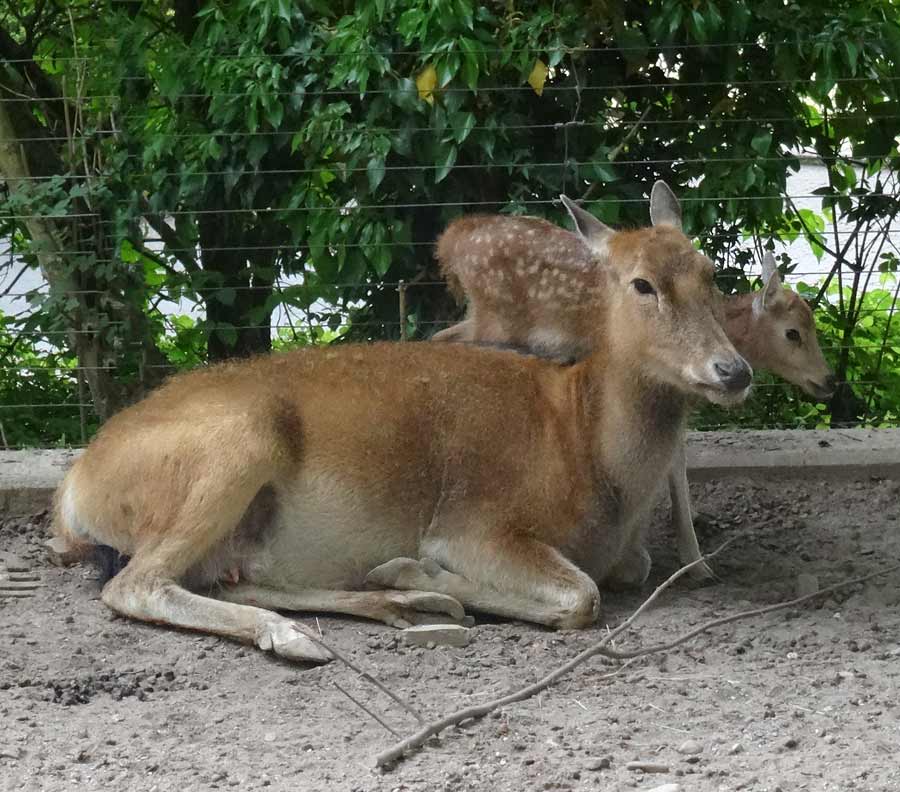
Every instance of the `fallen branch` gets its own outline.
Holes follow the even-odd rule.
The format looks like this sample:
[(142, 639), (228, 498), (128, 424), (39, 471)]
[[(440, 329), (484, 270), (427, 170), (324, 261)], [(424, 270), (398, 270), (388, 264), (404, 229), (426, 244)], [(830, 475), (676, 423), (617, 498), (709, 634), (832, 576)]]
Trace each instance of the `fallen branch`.
[(715, 619), (700, 626), (668, 642), (628, 652), (621, 652), (614, 650), (606, 650), (602, 653), (611, 659), (628, 660), (673, 649), (702, 633), (714, 628), (738, 621), (748, 619), (797, 606), (843, 588), (865, 582), (890, 573), (900, 571), (900, 563), (860, 577), (845, 580), (819, 590), (819, 591), (776, 604)]
[[(495, 709), (529, 698), (549, 687), (576, 667), (597, 654), (605, 654), (607, 646), (632, 625), (635, 621), (667, 588), (697, 565), (718, 555), (739, 537), (733, 537), (722, 544), (714, 551), (682, 567), (661, 583), (630, 617), (594, 644), (538, 681), (507, 695), (480, 705), (474, 705), (424, 725), (421, 730), (378, 755), (375, 765), (383, 766), (400, 758), (406, 750), (422, 745), (429, 738), (446, 728), (468, 720), (482, 717)], [(613, 675), (624, 669), (624, 664)]]
[(332, 682), (333, 686), (353, 703), (381, 725), (394, 736), (398, 738), (400, 737), (399, 733), (377, 714), (367, 707), (341, 686), (335, 681)]
[[(713, 552), (681, 568), (660, 585), (637, 609), (629, 618), (594, 644), (540, 680), (505, 696), (457, 711), (425, 725), (418, 732), (388, 748), (376, 757), (376, 766), (383, 767), (402, 759), (406, 751), (422, 746), (430, 738), (445, 729), (468, 720), (480, 718), (497, 709), (529, 698), (549, 687), (575, 668), (594, 656), (599, 655), (629, 663), (642, 657), (670, 650), (715, 627), (794, 607), (842, 588), (864, 582), (900, 569), (900, 564), (826, 587), (817, 592), (799, 597), (785, 602), (712, 620), (670, 641), (652, 646), (625, 652), (608, 648), (612, 641), (630, 627), (655, 599), (675, 581), (696, 565), (712, 558), (728, 546), (734, 540), (729, 540)], [(623, 665), (607, 677), (620, 673), (627, 666)]]
[(379, 689), (414, 717), (420, 724), (425, 723), (424, 718), (409, 704), (398, 695), (369, 673), (365, 671), (358, 666), (320, 638), (307, 634), (308, 638), (328, 651), (338, 660), (355, 672), (362, 678), (372, 684)]

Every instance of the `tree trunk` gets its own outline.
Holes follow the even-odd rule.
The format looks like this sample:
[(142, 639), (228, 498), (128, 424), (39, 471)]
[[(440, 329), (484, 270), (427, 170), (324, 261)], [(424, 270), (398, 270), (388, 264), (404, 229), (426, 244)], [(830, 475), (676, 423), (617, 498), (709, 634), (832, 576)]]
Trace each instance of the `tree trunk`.
[[(28, 217), (23, 222), (30, 236), (42, 272), (53, 294), (73, 295), (77, 301), (73, 321), (68, 334), (70, 346), (75, 352), (91, 394), (94, 408), (101, 420), (108, 418), (120, 405), (121, 394), (109, 372), (103, 368), (99, 334), (95, 333), (96, 323), (90, 323), (90, 314), (83, 294), (79, 293), (79, 285), (67, 268), (61, 253), (63, 249), (61, 242), (65, 237), (54, 220), (37, 217)], [(24, 150), (17, 134), (10, 114), (6, 109), (15, 103), (0, 103), (0, 170), (11, 194), (24, 192), (27, 188), (30, 173)]]
[[(248, 263), (248, 251), (242, 221), (238, 215), (205, 213), (199, 216), (198, 227), (204, 272), (221, 274), (221, 292), (207, 292), (205, 303), (210, 332), (207, 345), (208, 361), (214, 362), (234, 357), (245, 357), (271, 350), (271, 313), (263, 310), (272, 293), (272, 281)], [(233, 294), (226, 289), (234, 289)]]

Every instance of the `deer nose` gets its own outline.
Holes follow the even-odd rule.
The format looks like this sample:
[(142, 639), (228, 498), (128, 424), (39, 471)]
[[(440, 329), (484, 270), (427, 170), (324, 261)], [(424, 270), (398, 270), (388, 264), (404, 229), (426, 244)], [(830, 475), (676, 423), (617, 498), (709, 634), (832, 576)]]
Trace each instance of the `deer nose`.
[(727, 363), (715, 362), (714, 368), (722, 384), (729, 391), (737, 392), (745, 389), (750, 385), (752, 378), (752, 371), (747, 363), (741, 358), (737, 358)]

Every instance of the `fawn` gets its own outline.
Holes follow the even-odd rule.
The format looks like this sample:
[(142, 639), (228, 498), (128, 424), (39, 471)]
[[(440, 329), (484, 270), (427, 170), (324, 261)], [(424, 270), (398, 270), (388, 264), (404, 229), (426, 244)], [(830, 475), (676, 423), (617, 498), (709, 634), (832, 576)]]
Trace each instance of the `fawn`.
[[(467, 215), (451, 223), (438, 241), (437, 254), (441, 268), (457, 298), (467, 298), (467, 316), (463, 321), (435, 334), (431, 340), (473, 342), (511, 347), (568, 363), (586, 356), (597, 341), (597, 291), (602, 289), (610, 268), (615, 232), (564, 196), (560, 197), (576, 224), (575, 234), (537, 217)], [(819, 347), (812, 311), (801, 297), (782, 285), (772, 253), (763, 258), (763, 288), (755, 293), (725, 297), (723, 328), (735, 347), (753, 368), (771, 370), (817, 398), (826, 398), (834, 391), (835, 379)], [(683, 447), (675, 456), (668, 480), (680, 558), (685, 565), (701, 558), (691, 511)], [(691, 573), (697, 579), (713, 577), (707, 564), (696, 564)], [(668, 189), (659, 181), (653, 191)]]
[(584, 627), (599, 615), (598, 581), (643, 579), (648, 572), (637, 535), (650, 493), (662, 484), (679, 444), (689, 403), (696, 395), (729, 405), (747, 397), (752, 372), (723, 332), (712, 265), (676, 227), (677, 202), (660, 192), (654, 209), (662, 219), (655, 228), (618, 234), (608, 243), (615, 265), (596, 298), (603, 307), (591, 353), (570, 367), (504, 350), (422, 343), (310, 348), (185, 373), (110, 419), (68, 473), (56, 494), (55, 533), (74, 551), (105, 544), (131, 557), (126, 567), (103, 587), (102, 599), (111, 609), (133, 618), (240, 639), (287, 658), (323, 662), (331, 657), (308, 629), (275, 610), (347, 612), (401, 626), (421, 620), (462, 619), (466, 608), (558, 627)]

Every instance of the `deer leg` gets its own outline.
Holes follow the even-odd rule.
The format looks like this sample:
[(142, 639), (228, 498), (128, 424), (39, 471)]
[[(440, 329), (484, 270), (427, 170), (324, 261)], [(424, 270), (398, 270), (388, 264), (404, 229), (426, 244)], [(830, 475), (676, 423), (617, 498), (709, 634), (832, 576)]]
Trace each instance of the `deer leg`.
[(473, 321), (470, 319), (466, 319), (449, 327), (439, 331), (432, 335), (430, 340), (434, 341), (456, 343), (465, 343), (473, 341), (472, 330)]
[(652, 563), (649, 553), (642, 543), (638, 541), (632, 544), (622, 555), (603, 581), (604, 585), (612, 589), (640, 587), (645, 583), (649, 575)]
[(173, 580), (157, 576), (136, 566), (133, 558), (127, 568), (105, 586), (102, 593), (104, 603), (117, 612), (136, 619), (204, 632), (255, 644), (261, 649), (270, 651), (287, 659), (320, 663), (332, 659), (328, 653), (307, 636), (313, 634), (306, 628), (296, 622), (264, 609), (222, 602), (190, 592)]
[(460, 624), (465, 618), (465, 612), (458, 601), (449, 596), (428, 591), (406, 590), (368, 591), (364, 592), (309, 589), (286, 591), (249, 584), (223, 587), (217, 594), (218, 598), (234, 603), (256, 605), (278, 610), (340, 613), (362, 617), (384, 622), (390, 626), (404, 628), (415, 624), (455, 622)]
[(381, 565), (368, 574), (366, 584), (388, 588), (435, 591), (452, 597), (473, 610), (564, 628), (586, 627), (599, 617), (599, 593), (596, 585), (589, 577), (554, 548), (528, 536), (509, 535), (480, 542), (464, 535), (450, 540), (425, 540), (422, 551), (432, 556), (420, 559), (398, 558)]
[[(702, 557), (694, 526), (690, 500), (690, 495), (687, 477), (685, 448), (683, 443), (675, 454), (668, 479), (674, 525), (680, 561), (682, 565), (694, 562)], [(689, 574), (694, 580), (701, 581), (716, 580), (716, 575), (705, 561), (692, 568)]]
[(329, 654), (308, 637), (311, 633), (307, 628), (270, 610), (219, 601), (187, 590), (179, 582), (233, 532), (269, 474), (262, 458), (257, 466), (251, 464), (234, 471), (225, 470), (192, 487), (185, 499), (168, 514), (166, 525), (150, 524), (125, 569), (107, 583), (102, 592), (102, 602), (118, 613), (140, 620), (218, 635), (250, 643), (288, 659), (321, 663), (331, 659)]

